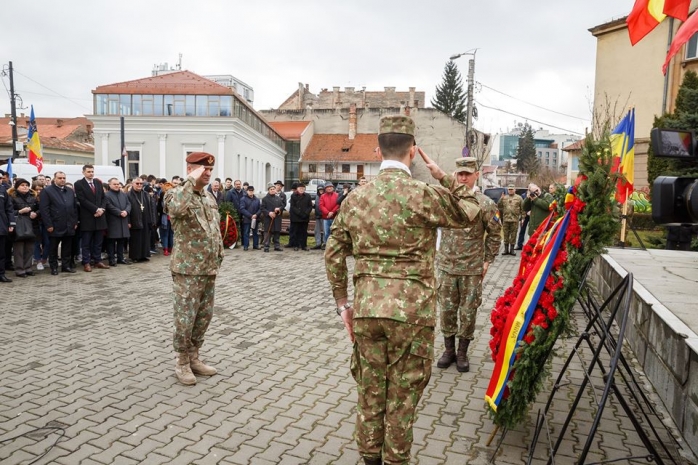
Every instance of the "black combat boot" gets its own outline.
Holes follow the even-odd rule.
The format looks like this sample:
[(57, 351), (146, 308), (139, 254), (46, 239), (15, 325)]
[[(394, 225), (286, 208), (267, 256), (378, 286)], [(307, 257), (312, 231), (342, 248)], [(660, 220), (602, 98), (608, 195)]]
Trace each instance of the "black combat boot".
[(456, 361), (455, 340), (455, 336), (444, 337), (445, 346), (445, 350), (443, 354), (440, 358), (437, 363), (437, 368), (447, 368)]
[(373, 458), (363, 457), (364, 463), (366, 465), (382, 465), (383, 463), (381, 458), (380, 457), (376, 458)]
[(502, 252), (502, 256), (504, 256), (509, 254), (509, 246), (508, 244), (504, 244), (504, 251)]
[(459, 338), (459, 344), (456, 356), (456, 367), (459, 372), (469, 372), (469, 360), (467, 355), (467, 351), (470, 341), (470, 340), (463, 338)]
[(516, 256), (514, 245), (512, 244), (510, 247), (509, 255), (514, 256)]

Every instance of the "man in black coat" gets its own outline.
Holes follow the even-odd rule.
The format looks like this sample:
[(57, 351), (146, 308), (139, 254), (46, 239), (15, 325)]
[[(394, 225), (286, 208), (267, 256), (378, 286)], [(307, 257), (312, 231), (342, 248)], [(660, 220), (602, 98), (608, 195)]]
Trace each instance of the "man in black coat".
[(138, 178), (133, 181), (130, 192), (129, 190), (128, 198), (131, 205), (131, 211), (129, 217), (130, 238), (129, 245), (129, 258), (135, 262), (140, 262), (149, 261), (150, 249), (150, 237), (152, 226), (153, 212), (149, 194), (145, 192), (143, 185), (144, 181)]
[(312, 199), (310, 195), (305, 192), (305, 185), (302, 183), (298, 183), (295, 192), (291, 195), (290, 204), (290, 219), (294, 236), (289, 242), (294, 243), (294, 250), (296, 251), (300, 248), (307, 252), (307, 231), (311, 212), (313, 209)]
[(109, 190), (106, 194), (107, 222), (107, 251), (109, 258), (109, 266), (116, 266), (117, 264), (129, 264), (124, 257), (124, 246), (130, 236), (129, 226), (129, 217), (132, 207), (127, 195), (121, 191), (120, 181), (116, 178), (109, 179)]
[(66, 187), (66, 174), (59, 171), (55, 173), (53, 183), (42, 190), (40, 194), (39, 210), (41, 219), (49, 236), (49, 263), (52, 275), (58, 275), (58, 247), (61, 246), (61, 263), (62, 271), (72, 273), (76, 271), (70, 266), (72, 255), (72, 241), (78, 222), (78, 208), (74, 191)]
[(82, 262), (85, 272), (92, 272), (92, 262), (95, 268), (107, 269), (109, 266), (101, 262), (101, 255), (104, 233), (107, 228), (106, 213), (106, 197), (101, 181), (94, 178), (94, 165), (84, 165), (82, 170), (84, 178), (75, 182), (74, 186), (79, 205), (79, 214), (82, 246), (81, 244)]
[(264, 223), (265, 232), (264, 243), (264, 252), (269, 252), (269, 248), (272, 237), (274, 244), (274, 251), (282, 251), (279, 240), (282, 223), (282, 214), (286, 204), (284, 200), (277, 195), (275, 186), (272, 184), (268, 184), (268, 194), (261, 200), (261, 212)]
[(6, 250), (6, 241), (8, 238), (9, 233), (13, 231), (15, 224), (15, 215), (13, 205), (4, 185), (0, 187), (0, 282), (8, 283), (13, 281), (5, 276)]

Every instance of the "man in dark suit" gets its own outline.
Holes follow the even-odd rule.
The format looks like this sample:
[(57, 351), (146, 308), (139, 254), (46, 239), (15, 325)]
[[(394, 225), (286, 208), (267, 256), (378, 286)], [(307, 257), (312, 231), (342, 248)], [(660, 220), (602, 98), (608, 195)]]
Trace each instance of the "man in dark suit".
[(109, 266), (101, 262), (101, 253), (104, 233), (107, 228), (106, 214), (106, 197), (101, 181), (94, 178), (94, 165), (84, 165), (82, 170), (84, 178), (75, 182), (74, 186), (79, 205), (79, 216), (80, 220), (82, 263), (86, 272), (92, 272), (92, 262), (95, 268), (107, 269)]
[(54, 174), (54, 182), (41, 191), (39, 206), (41, 219), (49, 235), (49, 263), (52, 275), (58, 275), (58, 247), (61, 246), (61, 266), (63, 272), (76, 273), (71, 266), (72, 250), (72, 241), (78, 221), (78, 210), (74, 191), (66, 187), (66, 174), (59, 171)]

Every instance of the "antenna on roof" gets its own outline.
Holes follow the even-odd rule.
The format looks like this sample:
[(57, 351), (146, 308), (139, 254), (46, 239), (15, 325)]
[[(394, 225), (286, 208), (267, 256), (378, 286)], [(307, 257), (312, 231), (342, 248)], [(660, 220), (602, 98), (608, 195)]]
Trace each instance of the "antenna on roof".
[(179, 59), (177, 65), (177, 70), (181, 71), (182, 67), (182, 53), (179, 53)]

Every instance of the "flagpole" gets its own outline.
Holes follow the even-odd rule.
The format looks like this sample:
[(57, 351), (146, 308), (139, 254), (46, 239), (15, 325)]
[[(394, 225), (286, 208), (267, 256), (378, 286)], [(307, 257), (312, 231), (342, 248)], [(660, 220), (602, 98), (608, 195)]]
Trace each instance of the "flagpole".
[(622, 217), (621, 236), (620, 235), (621, 248), (625, 248), (626, 225), (627, 218), (628, 204), (628, 189), (626, 186), (625, 191), (625, 201), (623, 205)]

